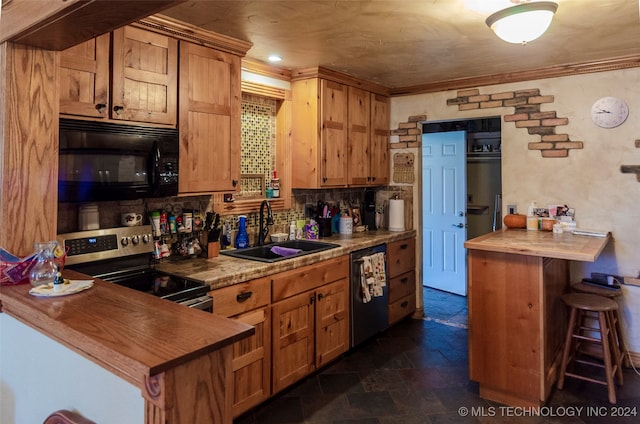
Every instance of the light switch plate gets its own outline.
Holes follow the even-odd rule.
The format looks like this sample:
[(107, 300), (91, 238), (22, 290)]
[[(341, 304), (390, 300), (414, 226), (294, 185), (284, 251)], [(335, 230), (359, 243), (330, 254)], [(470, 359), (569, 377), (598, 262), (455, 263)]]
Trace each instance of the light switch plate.
[(517, 205), (507, 205), (507, 208), (508, 214), (517, 214)]

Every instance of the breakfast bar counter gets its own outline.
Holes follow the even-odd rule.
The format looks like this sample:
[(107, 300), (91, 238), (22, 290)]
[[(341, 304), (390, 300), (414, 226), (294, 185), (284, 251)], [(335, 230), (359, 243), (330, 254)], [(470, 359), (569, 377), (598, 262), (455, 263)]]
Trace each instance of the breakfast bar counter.
[(468, 249), (469, 315), (469, 360), (470, 378), (479, 383), (481, 397), (510, 406), (539, 406), (545, 403), (557, 378), (568, 314), (559, 296), (568, 291), (570, 282), (569, 261), (595, 261), (610, 239), (609, 233), (604, 237), (581, 236), (568, 233), (556, 234), (549, 232), (511, 229), (493, 232), (468, 241), (464, 245)]
[[(210, 422), (231, 424), (230, 395), (232, 344), (255, 333), (253, 326), (194, 309), (94, 278), (94, 285), (87, 290), (61, 297), (37, 297), (29, 294), (30, 284), (1, 287), (0, 302), (4, 325), (13, 325), (5, 319), (13, 318), (69, 349), (136, 387), (144, 400), (144, 415), (146, 424)], [(21, 335), (19, 340), (2, 340), (26, 351), (21, 354), (28, 358), (37, 357), (38, 365), (48, 363), (47, 352), (31, 353)], [(96, 381), (95, 403), (106, 402), (108, 396)], [(86, 275), (64, 269), (63, 276), (69, 279), (87, 279)], [(51, 362), (48, 369), (62, 368), (66, 364)], [(69, 387), (60, 387), (60, 393), (71, 392)], [(38, 396), (54, 397), (37, 391)], [(65, 402), (74, 405), (70, 399), (64, 398)], [(31, 368), (26, 362), (23, 367)]]

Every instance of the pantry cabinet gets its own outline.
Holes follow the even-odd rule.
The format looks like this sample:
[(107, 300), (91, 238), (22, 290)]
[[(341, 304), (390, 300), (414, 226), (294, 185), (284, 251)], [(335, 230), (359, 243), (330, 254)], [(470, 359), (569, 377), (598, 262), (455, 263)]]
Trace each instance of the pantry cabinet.
[(192, 43), (180, 41), (180, 98), (179, 102), (180, 118), (180, 169), (179, 190), (180, 194), (202, 194), (220, 191), (234, 191), (240, 178), (241, 102), (241, 60), (239, 56)]
[(102, 35), (61, 52), (60, 71), (60, 113), (65, 115), (169, 125), (175, 127), (177, 114), (178, 41), (168, 36), (132, 26), (125, 26), (110, 33)]
[(415, 238), (388, 243), (387, 248), (387, 268), (389, 283), (388, 308), (389, 326), (414, 313), (416, 306)]
[(348, 256), (344, 256), (279, 274), (273, 276), (272, 297), (272, 346), (273, 350), (272, 389), (274, 394), (294, 383), (348, 350), (349, 346), (349, 288), (348, 281), (349, 269)]
[(255, 327), (255, 334), (233, 344), (232, 372), (233, 376), (233, 387), (230, 391), (232, 398), (232, 416), (236, 417), (269, 398), (271, 394), (271, 315), (270, 302), (271, 278), (261, 278), (239, 284), (214, 290), (210, 292), (214, 302), (214, 313), (251, 325)]
[[(381, 185), (389, 181), (389, 118), (388, 97), (362, 87), (363, 83), (351, 78), (343, 78), (332, 74), (330, 79), (319, 76), (307, 78), (308, 73), (302, 72), (292, 80), (292, 98), (293, 110), (292, 133), (293, 188), (314, 188)], [(326, 71), (321, 68), (315, 71), (317, 76)]]

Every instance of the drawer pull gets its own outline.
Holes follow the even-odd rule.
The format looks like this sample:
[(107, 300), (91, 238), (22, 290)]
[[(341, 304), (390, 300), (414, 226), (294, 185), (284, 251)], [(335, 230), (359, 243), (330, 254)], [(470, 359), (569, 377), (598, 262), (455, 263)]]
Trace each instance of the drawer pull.
[(400, 281), (402, 284), (406, 284), (409, 280), (408, 277), (405, 277), (400, 280)]
[(406, 308), (408, 306), (409, 302), (407, 301), (403, 301), (400, 306), (403, 308)]
[(241, 293), (237, 295), (237, 301), (240, 302), (246, 301), (248, 299), (252, 296), (252, 292), (250, 291), (248, 292)]
[(400, 247), (400, 249), (404, 250), (408, 248), (408, 244), (402, 244)]

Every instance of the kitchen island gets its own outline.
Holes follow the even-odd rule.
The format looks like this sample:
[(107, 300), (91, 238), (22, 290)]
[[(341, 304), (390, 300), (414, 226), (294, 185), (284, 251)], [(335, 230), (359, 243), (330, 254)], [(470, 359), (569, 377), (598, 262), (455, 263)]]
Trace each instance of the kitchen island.
[[(106, 422), (115, 422), (91, 414), (96, 403), (105, 409), (122, 407), (108, 403), (120, 393), (110, 393), (100, 380), (87, 383), (92, 394), (78, 393), (63, 383), (67, 376), (56, 375), (56, 370), (68, 369), (67, 361), (87, 360), (119, 378), (118, 388), (136, 387), (144, 401), (137, 403), (131, 415), (143, 417), (145, 424), (210, 422), (231, 424), (230, 400), (232, 344), (255, 333), (252, 326), (180, 305), (95, 278), (94, 285), (85, 291), (61, 297), (36, 297), (29, 294), (30, 285), (4, 286), (0, 289), (3, 329), (2, 422), (43, 422), (46, 415), (58, 409), (76, 409), (90, 419)], [(55, 357), (48, 351), (29, 351), (45, 344), (27, 345), (27, 338), (35, 335), (43, 336), (71, 350), (66, 356)], [(24, 388), (25, 375), (31, 375), (39, 366), (48, 374), (48, 381)], [(65, 270), (63, 276), (70, 279), (87, 279), (85, 275)], [(51, 405), (52, 399), (57, 399), (57, 405), (45, 411), (40, 410), (43, 404)], [(5, 332), (15, 328), (15, 338), (9, 341)], [(55, 378), (60, 378), (56, 391), (46, 391), (45, 387), (56, 386)], [(9, 381), (11, 363), (16, 379)], [(88, 397), (87, 410), (79, 407)], [(128, 416), (125, 422), (140, 423)], [(24, 325), (36, 330), (30, 335)], [(82, 382), (84, 376), (78, 376), (78, 385)]]
[(468, 249), (469, 315), (469, 361), (470, 379), (479, 382), (481, 397), (510, 406), (530, 407), (544, 405), (557, 378), (569, 311), (559, 298), (570, 289), (569, 261), (595, 261), (610, 239), (609, 233), (606, 237), (594, 237), (575, 235), (568, 233), (556, 234), (549, 232), (511, 229), (493, 232), (467, 241), (464, 246)]

